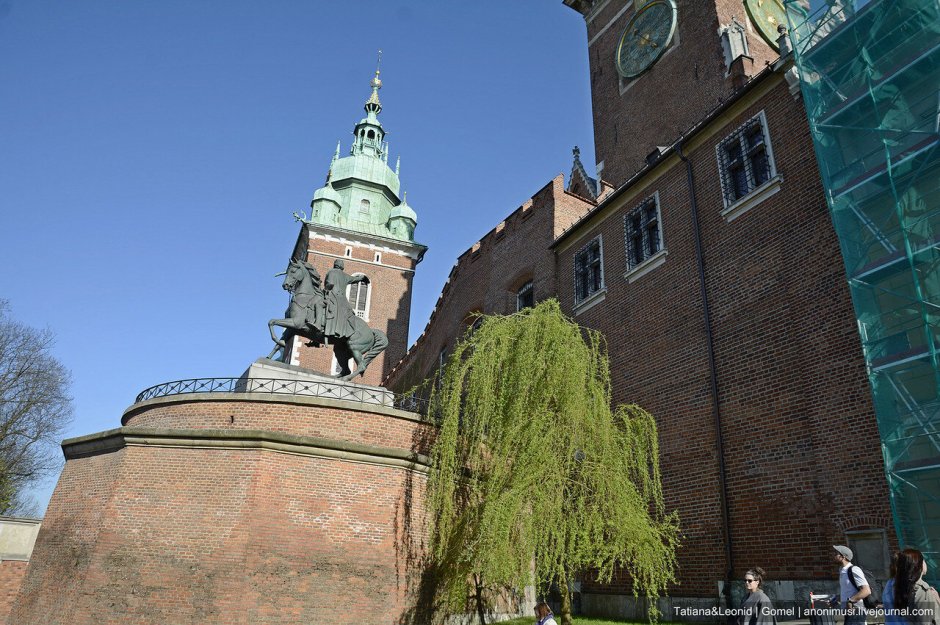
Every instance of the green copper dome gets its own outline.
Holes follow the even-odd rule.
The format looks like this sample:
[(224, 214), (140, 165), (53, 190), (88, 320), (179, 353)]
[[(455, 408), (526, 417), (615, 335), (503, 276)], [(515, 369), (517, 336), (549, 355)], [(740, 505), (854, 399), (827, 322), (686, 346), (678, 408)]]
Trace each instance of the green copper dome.
[(342, 204), (342, 198), (338, 192), (333, 188), (332, 184), (328, 182), (325, 186), (319, 189), (314, 193), (313, 202), (317, 202), (319, 200), (324, 200), (332, 202), (339, 206)]
[(417, 215), (413, 209), (408, 205), (405, 197), (402, 202), (391, 211), (390, 215), (390, 219), (401, 218), (409, 219), (417, 224)]
[[(379, 94), (382, 84), (378, 70), (370, 83), (371, 93), (364, 107), (367, 115), (355, 125), (353, 132), (354, 138), (348, 156), (339, 159), (339, 145), (330, 166), (327, 184), (314, 193), (310, 223), (327, 225), (355, 232), (412, 242), (417, 215), (400, 197), (400, 183), (397, 165), (394, 171), (388, 165), (388, 147), (385, 130), (377, 117), (382, 109)], [(412, 223), (402, 225), (403, 219)]]

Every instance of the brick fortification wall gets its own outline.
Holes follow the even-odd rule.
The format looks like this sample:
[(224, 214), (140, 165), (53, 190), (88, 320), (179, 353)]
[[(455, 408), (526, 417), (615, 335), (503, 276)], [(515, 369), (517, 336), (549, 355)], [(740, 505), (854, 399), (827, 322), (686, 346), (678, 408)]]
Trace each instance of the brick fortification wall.
[(6, 623), (11, 608), (19, 590), (26, 573), (27, 566), (27, 562), (21, 561), (4, 560), (0, 562), (0, 623)]
[(414, 616), (425, 538), (423, 510), (427, 450), (433, 431), (412, 412), (313, 398), (217, 393), (198, 396), (162, 398), (135, 405), (125, 414), (122, 428), (65, 442), (67, 462), (48, 509), (25, 580), (9, 621), (18, 624), (247, 624), (405, 622)]

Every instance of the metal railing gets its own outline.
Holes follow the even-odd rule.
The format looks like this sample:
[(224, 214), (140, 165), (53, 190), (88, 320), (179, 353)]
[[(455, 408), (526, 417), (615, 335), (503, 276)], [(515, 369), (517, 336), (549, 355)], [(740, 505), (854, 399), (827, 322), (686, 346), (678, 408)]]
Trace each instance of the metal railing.
[(400, 394), (382, 389), (368, 388), (340, 382), (263, 378), (201, 378), (173, 381), (149, 387), (136, 396), (135, 403), (156, 398), (176, 395), (219, 392), (236, 393), (267, 393), (288, 395), (317, 397), (390, 407), (411, 412), (427, 414), (427, 400), (412, 394)]

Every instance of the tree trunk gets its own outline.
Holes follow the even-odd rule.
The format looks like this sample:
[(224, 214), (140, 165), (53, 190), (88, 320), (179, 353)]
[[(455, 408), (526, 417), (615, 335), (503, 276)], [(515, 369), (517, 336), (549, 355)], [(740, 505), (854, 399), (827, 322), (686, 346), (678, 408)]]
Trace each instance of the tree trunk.
[(567, 577), (563, 577), (559, 582), (559, 589), (561, 594), (560, 619), (560, 625), (573, 625), (573, 622), (571, 612), (571, 597)]
[(481, 576), (474, 574), (475, 598), (480, 625), (486, 625), (485, 614), (485, 609), (483, 595), (483, 585)]

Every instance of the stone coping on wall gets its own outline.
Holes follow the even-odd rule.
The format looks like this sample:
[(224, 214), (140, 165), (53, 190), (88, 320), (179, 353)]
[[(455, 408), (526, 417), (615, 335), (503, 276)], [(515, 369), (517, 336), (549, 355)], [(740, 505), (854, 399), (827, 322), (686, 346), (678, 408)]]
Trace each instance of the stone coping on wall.
[(241, 402), (287, 404), (324, 407), (372, 413), (418, 423), (431, 423), (428, 419), (417, 413), (405, 411), (387, 406), (313, 396), (270, 393), (240, 392), (209, 392), (203, 393), (170, 395), (146, 400), (133, 404), (124, 411), (121, 420), (123, 426), (130, 418), (155, 406), (205, 402)]
[(146, 446), (180, 448), (261, 450), (403, 468), (425, 473), (429, 470), (430, 460), (427, 456), (399, 449), (388, 448), (318, 437), (302, 436), (259, 430), (174, 429), (125, 426), (105, 431), (65, 440), (61, 443), (66, 460), (81, 458), (112, 452), (130, 446)]

